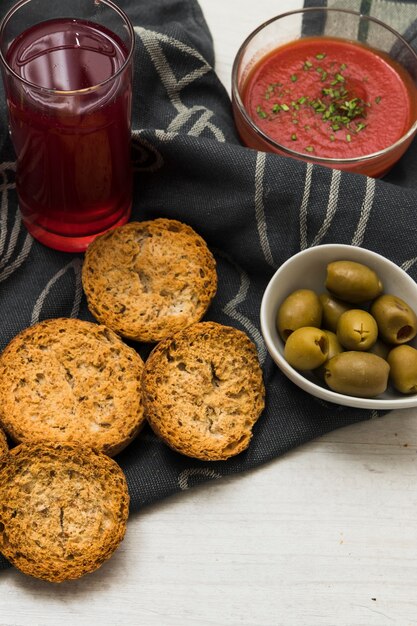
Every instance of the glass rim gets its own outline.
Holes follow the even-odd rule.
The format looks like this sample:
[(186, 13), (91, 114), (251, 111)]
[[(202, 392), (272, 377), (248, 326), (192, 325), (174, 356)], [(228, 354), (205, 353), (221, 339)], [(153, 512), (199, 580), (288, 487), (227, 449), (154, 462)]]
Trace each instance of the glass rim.
[(290, 11), (274, 16), (261, 24), (246, 37), (236, 53), (232, 68), (232, 99), (237, 106), (240, 113), (249, 126), (251, 131), (272, 147), (294, 158), (300, 158), (304, 161), (326, 165), (345, 165), (365, 162), (386, 155), (400, 146), (413, 136), (417, 129), (417, 118), (410, 127), (398, 140), (387, 147), (371, 153), (354, 157), (338, 158), (306, 155), (283, 145), (274, 140), (261, 130), (248, 114), (241, 98), (238, 85), (238, 72), (243, 55), (247, 47), (257, 34), (271, 24), (281, 19), (292, 15), (316, 12), (327, 13), (341, 13), (355, 16), (362, 20), (375, 23), (392, 33), (409, 51), (414, 58), (417, 68), (417, 53), (399, 32), (380, 19), (347, 9), (327, 7), (307, 7), (307, 8)]
[[(42, 86), (32, 82), (21, 76), (9, 65), (0, 46), (0, 61), (8, 72), (21, 83), (22, 83), (33, 89), (46, 93), (65, 96), (73, 95), (86, 94), (97, 90), (116, 79), (126, 68), (129, 64), (133, 55), (135, 44), (135, 33), (133, 25), (126, 13), (111, 0), (94, 0), (94, 4), (102, 4), (106, 5), (115, 11), (122, 19), (127, 26), (131, 42), (129, 48), (127, 56), (123, 63), (114, 74), (97, 84), (82, 89), (70, 90), (61, 90)], [(31, 2), (33, 0), (20, 0), (5, 14), (0, 23), (0, 42), (1, 42), (4, 30), (9, 21), (21, 7)], [(70, 17), (69, 19), (78, 19)]]

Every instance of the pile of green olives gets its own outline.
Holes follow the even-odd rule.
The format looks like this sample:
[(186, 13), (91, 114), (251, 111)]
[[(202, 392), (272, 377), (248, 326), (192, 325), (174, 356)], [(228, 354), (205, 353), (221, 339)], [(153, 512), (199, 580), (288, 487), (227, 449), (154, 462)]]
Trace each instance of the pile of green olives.
[(327, 291), (319, 294), (310, 289), (299, 289), (290, 294), (280, 305), (277, 315), (277, 330), (284, 343), (284, 356), (290, 365), (300, 371), (314, 370), (334, 392), (348, 395), (367, 398), (375, 397), (384, 392), (389, 384), (403, 394), (417, 393), (417, 350), (408, 343), (417, 335), (417, 316), (413, 309), (398, 296), (384, 293), (382, 282), (374, 270), (363, 264), (354, 261), (340, 260), (327, 264), (325, 286)]

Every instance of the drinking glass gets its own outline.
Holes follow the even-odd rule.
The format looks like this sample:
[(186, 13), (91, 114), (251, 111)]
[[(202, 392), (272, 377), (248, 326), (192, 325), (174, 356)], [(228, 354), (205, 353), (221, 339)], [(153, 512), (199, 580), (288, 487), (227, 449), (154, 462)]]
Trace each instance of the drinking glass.
[(126, 14), (110, 0), (67, 0), (61, 3), (48, 0), (20, 0), (7, 12), (0, 25), (0, 61), (7, 105), (10, 133), (16, 156), (16, 188), (22, 219), (29, 232), (44, 245), (67, 252), (82, 252), (96, 236), (126, 222), (130, 217), (132, 198), (132, 174), (130, 150), (131, 129), (132, 59), (134, 44), (134, 30)]

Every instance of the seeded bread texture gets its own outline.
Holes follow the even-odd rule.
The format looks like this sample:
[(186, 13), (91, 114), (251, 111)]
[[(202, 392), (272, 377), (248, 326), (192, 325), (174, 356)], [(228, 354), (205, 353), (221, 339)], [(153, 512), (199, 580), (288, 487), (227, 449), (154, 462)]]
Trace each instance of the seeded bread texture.
[(8, 446), (6, 436), (2, 429), (0, 427), (0, 457), (5, 453), (8, 451)]
[(89, 308), (96, 319), (124, 337), (141, 342), (156, 342), (201, 319), (208, 308), (217, 290), (217, 277), (215, 260), (203, 239), (189, 226), (178, 221), (161, 218), (150, 221), (131, 222), (95, 239), (86, 252), (82, 273), (82, 281)]
[(144, 422), (141, 382), (143, 362), (137, 352), (125, 344), (115, 333), (103, 326), (94, 323), (68, 318), (59, 318), (41, 322), (24, 330), (13, 339), (0, 356), (0, 423), (13, 440), (18, 443), (42, 440), (64, 442), (77, 442), (93, 448), (112, 456), (121, 451), (136, 436)]
[(146, 416), (152, 429), (171, 448), (185, 455), (203, 460), (223, 460), (242, 452), (250, 443), (253, 427), (264, 407), (265, 388), (255, 346), (244, 332), (237, 329), (212, 322), (199, 322), (157, 344), (146, 361), (143, 377), (143, 386)]
[(115, 461), (102, 454), (81, 446), (68, 444), (51, 444), (39, 442), (35, 444), (22, 444), (14, 448), (0, 459), (0, 550), (10, 562), (26, 574), (52, 582), (59, 582), (80, 577), (95, 570), (112, 555), (124, 537), (128, 516), (129, 498), (126, 481), (122, 471)]

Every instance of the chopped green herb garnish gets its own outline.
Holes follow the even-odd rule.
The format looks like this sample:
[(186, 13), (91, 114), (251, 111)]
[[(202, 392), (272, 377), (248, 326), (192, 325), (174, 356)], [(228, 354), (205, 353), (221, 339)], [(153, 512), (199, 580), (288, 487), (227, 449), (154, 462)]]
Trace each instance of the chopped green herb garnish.
[(379, 96), (375, 98), (375, 103), (378, 104), (379, 104), (381, 100), (381, 96)]
[[(335, 141), (337, 132), (342, 130), (346, 142), (351, 142), (353, 136), (366, 128), (367, 111), (371, 104), (355, 94), (354, 90), (350, 90), (343, 73), (347, 68), (346, 63), (342, 63), (328, 59), (321, 63), (314, 62), (314, 58), (320, 61), (326, 58), (326, 53), (322, 52), (306, 59), (302, 64), (302, 70), (314, 70), (318, 75), (322, 87), (320, 97), (305, 95), (300, 95), (301, 85), (290, 85), (298, 81), (302, 84), (299, 73), (290, 74), (287, 84), (276, 82), (269, 84), (265, 91), (265, 101), (273, 99), (270, 105), (266, 106), (267, 112), (260, 104), (256, 109), (258, 116), (262, 119), (275, 119), (272, 114), (291, 112), (291, 123), (298, 124), (306, 130), (310, 130), (310, 125), (302, 123), (316, 113), (328, 129), (330, 141)], [(314, 152), (314, 146), (307, 145), (305, 151)], [(300, 140), (294, 132), (291, 136), (292, 141)], [(302, 117), (304, 111), (310, 109), (306, 119)], [(381, 101), (381, 95), (375, 98), (376, 105)]]
[(261, 119), (263, 119), (267, 118), (267, 114), (262, 108), (259, 104), (256, 108), (256, 111), (258, 115)]

